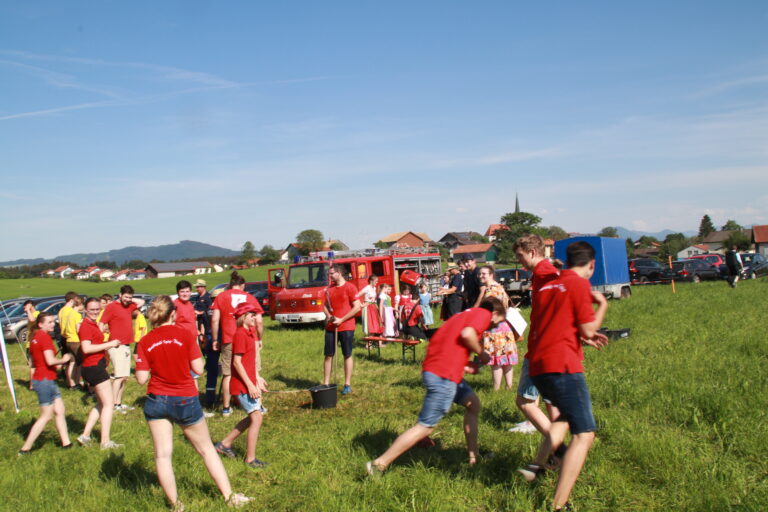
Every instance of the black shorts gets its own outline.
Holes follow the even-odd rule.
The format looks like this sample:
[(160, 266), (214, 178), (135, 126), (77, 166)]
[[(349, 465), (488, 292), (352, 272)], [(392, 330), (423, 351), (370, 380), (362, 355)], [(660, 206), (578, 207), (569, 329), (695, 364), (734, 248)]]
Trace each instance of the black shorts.
[(101, 383), (110, 379), (108, 372), (106, 370), (106, 359), (101, 359), (96, 366), (85, 366), (81, 367), (81, 375), (88, 384), (94, 387)]
[[(354, 331), (342, 331), (338, 333), (338, 339), (342, 352), (344, 358), (348, 358), (351, 357), (354, 338)], [(326, 357), (330, 357), (334, 356), (336, 351), (335, 340), (335, 335), (334, 331), (325, 331), (325, 347), (324, 354)]]

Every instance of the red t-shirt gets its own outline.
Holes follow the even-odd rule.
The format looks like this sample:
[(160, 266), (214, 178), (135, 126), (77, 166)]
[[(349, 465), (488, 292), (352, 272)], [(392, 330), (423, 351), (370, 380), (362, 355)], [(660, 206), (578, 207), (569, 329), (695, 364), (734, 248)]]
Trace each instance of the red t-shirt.
[(137, 307), (135, 303), (131, 303), (126, 307), (118, 300), (106, 306), (101, 317), (100, 323), (108, 324), (109, 328), (109, 341), (118, 340), (124, 345), (130, 345), (134, 340), (132, 322), (132, 313)]
[(201, 353), (195, 338), (186, 330), (174, 325), (165, 325), (154, 329), (141, 339), (138, 345), (136, 367), (136, 371), (151, 371), (151, 376), (148, 387), (148, 393), (159, 395), (191, 397), (197, 397), (198, 391), (195, 381), (190, 374), (191, 366), (190, 362), (202, 357)]
[(462, 342), (461, 335), (462, 330), (467, 327), (473, 328), (479, 337), (488, 329), (491, 323), (491, 312), (481, 308), (471, 308), (453, 316), (442, 325), (430, 340), (422, 368), (423, 370), (460, 384), (463, 377), (464, 369), (470, 354), (470, 349)]
[[(529, 345), (534, 332), (536, 331), (536, 327), (540, 324), (540, 311), (538, 305), (538, 292), (540, 288), (549, 282), (558, 278), (559, 274), (558, 270), (554, 267), (548, 259), (542, 259), (534, 268), (532, 272), (531, 287), (531, 308), (529, 334)], [(525, 358), (528, 357), (526, 352)]]
[(401, 319), (403, 321), (407, 321), (407, 326), (414, 326), (418, 325), (418, 321), (423, 315), (422, 309), (420, 305), (414, 301), (408, 301), (403, 307)]
[[(341, 318), (352, 310), (358, 291), (355, 285), (347, 281), (341, 286), (332, 285), (326, 288), (326, 301), (329, 301), (328, 308), (333, 316), (337, 318)], [(337, 329), (338, 332), (349, 331), (354, 331), (355, 327), (355, 319), (352, 317), (342, 323)], [(326, 331), (333, 331), (336, 329), (331, 322), (327, 322)]]
[(533, 376), (545, 373), (580, 373), (584, 371), (582, 366), (583, 354), (578, 329), (578, 325), (595, 321), (590, 282), (570, 270), (563, 270), (558, 279), (546, 284), (539, 289), (539, 322), (536, 332), (531, 334), (528, 346), (529, 374)]
[[(233, 340), (232, 352), (234, 362), (234, 355), (238, 354), (242, 355), (242, 363), (248, 377), (253, 384), (257, 384), (257, 368), (256, 364), (257, 348), (257, 334), (255, 329), (247, 329), (244, 327), (238, 327)], [(233, 363), (232, 368), (232, 377), (230, 383), (230, 391), (232, 395), (235, 395), (248, 392), (245, 382), (238, 372)]]
[(188, 330), (196, 339), (197, 335), (197, 316), (195, 313), (194, 306), (191, 301), (183, 301), (179, 299), (174, 300), (174, 305), (176, 309), (176, 318), (175, 325)]
[[(96, 323), (86, 317), (80, 325), (78, 332), (79, 340), (89, 340), (92, 345), (104, 344), (104, 337), (102, 332)], [(86, 367), (92, 367), (97, 365), (105, 356), (105, 351), (88, 354), (83, 354), (83, 358), (81, 366)]]
[(44, 351), (51, 350), (54, 355), (56, 354), (56, 349), (54, 348), (53, 341), (50, 335), (42, 330), (38, 330), (30, 343), (30, 353), (33, 359), (35, 366), (35, 370), (33, 376), (33, 380), (56, 380), (57, 375), (55, 366), (48, 366), (45, 360)]
[(222, 344), (227, 344), (232, 343), (237, 327), (236, 320), (233, 313), (238, 305), (246, 302), (255, 306), (258, 313), (262, 314), (263, 310), (256, 299), (250, 294), (241, 290), (231, 289), (223, 292), (217, 296), (213, 304), (212, 309), (220, 311), (221, 339)]

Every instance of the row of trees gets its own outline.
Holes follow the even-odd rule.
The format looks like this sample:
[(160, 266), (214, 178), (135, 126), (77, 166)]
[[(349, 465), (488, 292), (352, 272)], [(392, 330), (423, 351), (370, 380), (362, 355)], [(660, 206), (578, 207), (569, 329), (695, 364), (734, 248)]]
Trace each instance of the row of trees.
[[(242, 264), (246, 264), (253, 259), (259, 258), (259, 264), (271, 264), (277, 262), (280, 258), (281, 252), (270, 245), (264, 245), (258, 252), (251, 241), (246, 241), (241, 249), (241, 254), (238, 261)], [(312, 252), (316, 252), (325, 249), (327, 243), (322, 232), (314, 229), (306, 229), (297, 234), (296, 239), (297, 248), (301, 254), (305, 256)], [(340, 250), (343, 248), (339, 242), (330, 243), (330, 250)]]

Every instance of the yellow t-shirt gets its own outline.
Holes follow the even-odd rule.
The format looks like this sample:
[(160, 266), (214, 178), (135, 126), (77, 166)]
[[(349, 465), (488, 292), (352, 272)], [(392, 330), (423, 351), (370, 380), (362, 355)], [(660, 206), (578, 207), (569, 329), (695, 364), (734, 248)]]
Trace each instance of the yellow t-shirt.
[[(99, 313), (99, 314), (96, 321), (97, 325), (101, 322), (102, 314), (103, 316), (104, 309), (102, 309)], [(104, 340), (102, 341), (106, 342), (109, 341), (109, 334), (110, 333), (106, 332), (104, 334)]]
[[(28, 322), (27, 329), (27, 335), (25, 344), (25, 348), (29, 349), (30, 341), (30, 336), (33, 325), (33, 323), (32, 322)], [(37, 319), (40, 313), (39, 311), (35, 310), (33, 314), (34, 319)]]
[(67, 342), (80, 342), (77, 330), (78, 324), (82, 322), (82, 317), (80, 313), (73, 308), (66, 306), (59, 311), (59, 322), (62, 335)]
[(139, 312), (133, 322), (134, 328), (134, 339), (137, 343), (145, 335), (147, 334), (147, 324), (145, 316)]

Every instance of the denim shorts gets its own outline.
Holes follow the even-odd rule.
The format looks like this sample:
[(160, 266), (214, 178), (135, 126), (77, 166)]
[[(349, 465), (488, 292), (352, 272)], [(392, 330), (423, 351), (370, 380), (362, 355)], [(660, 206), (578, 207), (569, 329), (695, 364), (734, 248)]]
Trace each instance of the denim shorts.
[(532, 379), (544, 397), (550, 400), (552, 404), (559, 408), (560, 414), (558, 421), (567, 421), (572, 434), (577, 434), (596, 431), (597, 429), (593, 415), (590, 394), (583, 373), (548, 373), (535, 376)]
[(53, 404), (56, 398), (62, 398), (58, 386), (54, 380), (32, 380), (33, 390), (37, 393), (40, 406), (48, 406)]
[(248, 393), (242, 393), (237, 395), (240, 404), (244, 411), (248, 414), (253, 412), (258, 411), (264, 414), (268, 411), (263, 405), (260, 398), (251, 398)]
[[(529, 375), (529, 362), (527, 358), (524, 358), (521, 370), (517, 393), (518, 396), (521, 396), (529, 400), (534, 401), (539, 397), (539, 391)], [(544, 397), (545, 402), (550, 403), (552, 402)]]
[[(348, 358), (352, 356), (352, 352), (354, 337), (354, 331), (338, 331), (338, 341), (341, 347), (342, 353), (344, 358)], [(324, 354), (326, 357), (330, 357), (334, 356), (336, 351), (335, 340), (334, 341), (335, 335), (334, 331), (325, 331), (325, 341)]]
[(202, 408), (197, 396), (189, 397), (185, 397), (150, 394), (147, 395), (144, 407), (144, 415), (146, 420), (149, 421), (165, 419), (178, 424), (183, 427), (194, 425), (204, 418)]
[(430, 428), (435, 426), (447, 413), (450, 409), (452, 403), (463, 404), (470, 394), (474, 394), (472, 389), (464, 379), (458, 384), (448, 379), (445, 379), (430, 372), (422, 372), (422, 379), (427, 391), (418, 418), (418, 424)]

